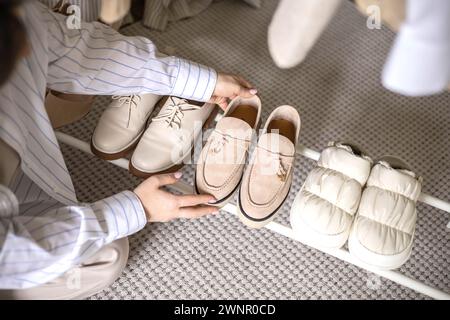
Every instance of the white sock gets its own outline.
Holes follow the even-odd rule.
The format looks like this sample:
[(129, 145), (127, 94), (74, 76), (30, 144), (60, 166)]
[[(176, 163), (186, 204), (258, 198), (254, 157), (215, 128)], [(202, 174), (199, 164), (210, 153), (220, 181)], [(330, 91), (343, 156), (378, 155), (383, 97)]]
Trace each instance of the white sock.
[(325, 28), (334, 15), (337, 8), (342, 0), (281, 0), (273, 17), (268, 32), (268, 40), (269, 50), (276, 65), (281, 68), (291, 68), (302, 62)]

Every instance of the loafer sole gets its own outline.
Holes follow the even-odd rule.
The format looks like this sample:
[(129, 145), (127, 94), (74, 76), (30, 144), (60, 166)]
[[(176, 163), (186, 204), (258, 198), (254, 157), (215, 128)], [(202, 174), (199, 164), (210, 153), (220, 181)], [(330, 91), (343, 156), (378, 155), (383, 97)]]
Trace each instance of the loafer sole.
[(264, 218), (259, 219), (249, 216), (243, 209), (241, 203), (241, 198), (239, 193), (237, 208), (238, 214), (238, 215), (242, 223), (251, 228), (258, 229), (262, 228), (263, 227), (272, 221), (277, 215), (281, 208), (284, 204), (286, 200), (289, 195), (291, 186), (289, 189), (285, 197), (280, 204), (273, 212), (269, 214)]

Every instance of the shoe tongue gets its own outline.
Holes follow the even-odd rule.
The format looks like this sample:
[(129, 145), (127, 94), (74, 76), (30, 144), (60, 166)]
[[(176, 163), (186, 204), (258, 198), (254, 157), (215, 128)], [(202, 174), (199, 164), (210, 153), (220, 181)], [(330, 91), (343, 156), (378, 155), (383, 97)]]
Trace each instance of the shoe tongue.
[(187, 103), (187, 100), (185, 99), (180, 98), (172, 96), (173, 97), (168, 97), (170, 98), (166, 101), (171, 104), (174, 103), (176, 104)]
[(395, 161), (399, 161), (398, 163), (393, 161), (389, 161), (388, 159), (382, 159), (377, 162), (387, 168), (394, 169), (412, 177), (413, 178), (417, 178), (417, 174), (410, 170), (409, 167), (408, 168), (406, 164), (401, 164), (400, 159), (399, 160), (395, 159)]
[(218, 122), (216, 126), (216, 130), (220, 131), (222, 133), (230, 136), (234, 138), (243, 139), (251, 139), (253, 129), (252, 129), (248, 123), (240, 119), (233, 117), (224, 117)]
[(186, 106), (186, 105), (190, 106), (194, 106), (198, 107), (203, 105), (205, 103), (200, 103), (177, 97), (171, 96), (166, 100), (165, 106), (176, 104), (174, 105), (181, 105)]
[(355, 153), (354, 152), (351, 146), (344, 144), (340, 143), (336, 143), (335, 147), (336, 146), (338, 148), (343, 149), (351, 153)]
[(295, 147), (293, 143), (286, 137), (277, 133), (265, 133), (260, 136), (258, 143), (258, 146), (267, 150), (275, 153), (279, 153), (283, 155), (293, 156), (295, 153)]

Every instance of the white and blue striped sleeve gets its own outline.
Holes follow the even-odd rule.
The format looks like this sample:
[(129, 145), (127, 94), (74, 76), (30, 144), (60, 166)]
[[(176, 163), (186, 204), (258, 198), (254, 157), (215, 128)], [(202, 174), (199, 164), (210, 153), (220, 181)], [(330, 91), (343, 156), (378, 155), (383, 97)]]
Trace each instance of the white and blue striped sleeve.
[(127, 37), (100, 23), (81, 23), (81, 29), (72, 29), (68, 27), (66, 21), (71, 18), (50, 11), (43, 6), (39, 8), (43, 19), (48, 27), (48, 51), (49, 57), (48, 80), (48, 86), (53, 89), (64, 92), (86, 94), (123, 95), (133, 93), (152, 93), (160, 95), (172, 95), (199, 101), (208, 101), (213, 93), (218, 75), (214, 69), (188, 60), (158, 53), (156, 46), (147, 38), (138, 36), (132, 37)]
[(80, 263), (105, 245), (115, 240), (137, 232), (144, 227), (147, 221), (142, 205), (137, 197), (133, 192), (125, 191), (89, 205), (81, 206), (64, 206), (52, 200), (46, 201), (38, 201), (19, 206), (14, 193), (9, 189), (0, 185), (0, 289), (15, 289), (28, 288), (49, 282)]

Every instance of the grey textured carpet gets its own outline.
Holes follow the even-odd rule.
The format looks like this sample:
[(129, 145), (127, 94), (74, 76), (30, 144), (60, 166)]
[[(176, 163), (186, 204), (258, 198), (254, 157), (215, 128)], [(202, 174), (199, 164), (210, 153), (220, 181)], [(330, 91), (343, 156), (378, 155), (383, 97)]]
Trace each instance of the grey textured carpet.
[[(375, 157), (385, 154), (394, 154), (407, 159), (424, 178), (424, 190), (450, 202), (450, 94), (421, 98), (407, 98), (385, 91), (380, 84), (380, 72), (394, 35), (387, 29), (367, 30), (364, 19), (348, 1), (344, 3), (333, 21), (302, 65), (289, 71), (278, 70), (270, 59), (266, 43), (267, 27), (277, 1), (263, 1), (263, 9), (255, 10), (235, 1), (223, 1), (213, 5), (199, 16), (173, 24), (163, 33), (148, 30), (137, 23), (122, 30), (126, 35), (142, 35), (154, 40), (161, 50), (174, 49), (176, 54), (226, 71), (242, 74), (258, 87), (264, 108), (264, 121), (272, 109), (281, 104), (290, 104), (297, 107), (302, 117), (301, 143), (319, 151), (331, 140), (352, 140)], [(246, 228), (234, 216), (225, 213), (193, 221), (177, 221), (165, 224), (151, 224), (130, 239), (131, 248), (129, 261), (124, 273), (111, 287), (96, 295), (94, 299), (148, 299), (221, 298), (265, 299), (272, 298), (297, 299), (364, 299), (369, 298), (384, 299), (427, 298), (385, 279), (380, 279), (365, 271), (265, 229), (257, 231)], [(419, 205), (417, 233), (412, 255), (400, 272), (450, 293), (450, 234), (445, 227), (450, 215), (425, 205)], [(66, 146), (62, 146), (81, 201), (94, 201), (134, 186), (140, 181), (123, 170)], [(97, 97), (93, 111), (86, 118), (62, 130), (88, 142), (100, 114), (109, 102), (109, 97)], [(312, 166), (312, 161), (298, 157), (294, 182), (289, 198), (276, 220), (287, 225), (290, 204)], [(192, 182), (193, 168), (186, 165), (184, 169), (186, 181)]]

